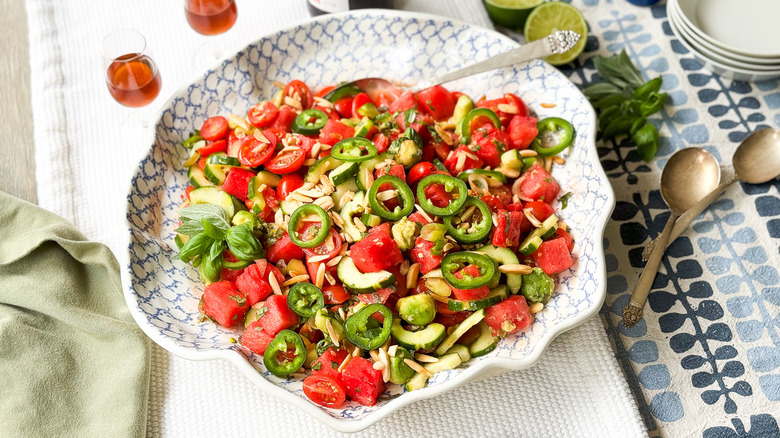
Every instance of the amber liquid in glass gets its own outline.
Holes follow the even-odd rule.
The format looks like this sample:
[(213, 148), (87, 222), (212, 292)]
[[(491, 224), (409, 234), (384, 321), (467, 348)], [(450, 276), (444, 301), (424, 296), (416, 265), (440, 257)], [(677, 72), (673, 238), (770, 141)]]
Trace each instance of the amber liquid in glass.
[(190, 26), (199, 33), (205, 35), (216, 35), (228, 31), (234, 24), (237, 17), (237, 8), (234, 0), (186, 0), (185, 9), (186, 18)]
[(110, 93), (115, 100), (123, 105), (130, 107), (141, 107), (150, 103), (158, 96), (161, 86), (161, 78), (153, 61), (148, 56), (132, 53), (121, 56), (111, 63), (107, 71), (107, 84)]

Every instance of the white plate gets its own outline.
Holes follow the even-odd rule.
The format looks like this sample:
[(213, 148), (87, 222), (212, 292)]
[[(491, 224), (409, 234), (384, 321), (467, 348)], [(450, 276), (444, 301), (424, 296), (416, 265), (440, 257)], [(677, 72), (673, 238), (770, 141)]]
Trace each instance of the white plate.
[(719, 62), (730, 68), (749, 70), (757, 72), (775, 73), (780, 71), (780, 63), (777, 63), (769, 65), (744, 62), (729, 58), (707, 47), (705, 40), (697, 39), (682, 21), (679, 16), (679, 12), (673, 7), (668, 7), (668, 17), (670, 21), (674, 21), (678, 31), (694, 49), (702, 55), (714, 61)]
[[(556, 276), (556, 292), (532, 326), (501, 341), (494, 351), (457, 369), (437, 374), (424, 389), (408, 392), (393, 384), (373, 408), (350, 402), (340, 409), (323, 409), (304, 397), (300, 375), (284, 380), (267, 373), (261, 358), (230, 340), (239, 336), (241, 331), (222, 328), (212, 323), (198, 323), (198, 303), (202, 289), (196, 270), (178, 260), (174, 240), (178, 212), (189, 180), (182, 165), (189, 153), (180, 144), (211, 115), (244, 114), (252, 103), (272, 97), (277, 88), (270, 81), (288, 82), (297, 78), (316, 88), (360, 77), (381, 76), (394, 80), (412, 82), (446, 72), (516, 47), (516, 42), (496, 32), (439, 17), (395, 11), (363, 11), (353, 13), (329, 15), (263, 37), (194, 79), (168, 99), (150, 130), (154, 140), (134, 175), (128, 195), (128, 239), (129, 265), (122, 271), (126, 302), (135, 320), (149, 337), (172, 353), (193, 360), (222, 359), (231, 361), (259, 388), (297, 406), (330, 427), (345, 432), (361, 430), (415, 400), (429, 398), (470, 381), (506, 370), (527, 368), (534, 364), (555, 337), (597, 315), (606, 295), (606, 271), (603, 248), (603, 232), (615, 203), (613, 191), (600, 165), (595, 146), (596, 113), (576, 86), (555, 68), (542, 61), (525, 63), (448, 84), (450, 89), (462, 91), (474, 97), (496, 98), (507, 92), (517, 93), (540, 117), (559, 116), (571, 122), (577, 134), (564, 166), (555, 166), (553, 174), (562, 186), (562, 193), (573, 193), (561, 215), (573, 231), (575, 263), (571, 269)], [(554, 103), (554, 107), (543, 108), (542, 103)], [(512, 388), (495, 388), (503, 392)]]
[[(706, 68), (714, 73), (723, 77), (744, 81), (762, 81), (780, 77), (780, 70), (773, 72), (765, 72), (747, 69), (732, 67), (707, 57), (693, 48), (690, 43), (679, 30), (675, 21), (670, 18), (669, 23), (671, 28), (678, 40), (691, 54), (696, 59)], [(667, 3), (667, 14), (671, 14), (672, 3)]]
[(693, 30), (712, 43), (728, 51), (749, 56), (771, 58), (780, 57), (780, 1), (774, 0), (678, 0), (682, 16)]
[(676, 23), (680, 31), (686, 34), (687, 39), (691, 43), (696, 43), (698, 47), (703, 47), (702, 53), (707, 53), (706, 50), (713, 52), (733, 63), (742, 63), (755, 66), (771, 66), (780, 68), (780, 57), (772, 58), (766, 58), (749, 56), (729, 51), (712, 43), (697, 32), (702, 32), (692, 27), (687, 20), (681, 11), (678, 0), (669, 0), (667, 4), (667, 10), (672, 12), (668, 14), (670, 21), (675, 14)]

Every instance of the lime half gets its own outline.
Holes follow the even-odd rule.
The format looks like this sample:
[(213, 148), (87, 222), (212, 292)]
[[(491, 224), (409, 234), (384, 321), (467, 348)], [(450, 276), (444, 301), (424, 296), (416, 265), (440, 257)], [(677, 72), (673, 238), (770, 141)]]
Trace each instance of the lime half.
[(515, 30), (522, 31), (525, 22), (532, 9), (545, 1), (543, 0), (482, 0), (490, 18), (494, 23)]
[(586, 45), (587, 33), (587, 24), (581, 12), (575, 7), (567, 3), (557, 1), (544, 3), (534, 8), (527, 18), (524, 28), (524, 35), (527, 42), (531, 42), (545, 37), (553, 32), (560, 30), (570, 30), (578, 33), (582, 36), (575, 46), (565, 53), (552, 55), (544, 59), (552, 65), (562, 65), (573, 61), (582, 53)]

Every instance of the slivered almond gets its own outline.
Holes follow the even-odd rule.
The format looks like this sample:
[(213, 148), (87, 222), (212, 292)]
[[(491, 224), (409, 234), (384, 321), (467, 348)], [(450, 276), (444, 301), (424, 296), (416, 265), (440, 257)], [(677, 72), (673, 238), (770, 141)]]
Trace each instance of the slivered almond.
[(415, 209), (429, 222), (436, 222), (417, 204), (415, 204)]
[(326, 265), (330, 267), (338, 265), (338, 264), (343, 257), (339, 255), (335, 257), (327, 262)]
[(310, 188), (312, 189), (300, 189), (293, 192), (301, 195), (313, 198), (317, 198), (323, 196), (323, 195), (322, 191), (315, 188)]
[(272, 81), (271, 84), (278, 88), (282, 89), (283, 91), (286, 87), (286, 85), (278, 81)]
[(531, 208), (526, 208), (522, 210), (524, 214), (529, 221), (534, 227), (538, 228), (542, 226), (542, 222), (540, 221), (534, 216), (533, 211)]
[(339, 347), (340, 345), (340, 340), (337, 333), (335, 331), (330, 320), (330, 318), (325, 318), (325, 325), (329, 336), (333, 342), (333, 343), (335, 347)]
[(462, 171), (465, 165), (466, 157), (466, 153), (460, 153), (458, 156), (455, 167), (457, 171)]
[(384, 366), (383, 373), (383, 380), (386, 382), (390, 380), (390, 363), (388, 355), (385, 349), (381, 348), (377, 351), (379, 351), (379, 358)]
[(333, 108), (333, 103), (321, 97), (316, 96), (315, 95), (314, 100), (320, 106), (327, 108)]
[(467, 221), (476, 210), (477, 206), (472, 205), (467, 208), (467, 210), (460, 217), (460, 221), (463, 222)]
[(382, 201), (384, 202), (397, 197), (399, 193), (395, 190), (386, 190), (381, 192), (377, 193), (376, 198), (377, 200)]
[(443, 278), (443, 275), (441, 269), (434, 269), (423, 275), (423, 278)]
[(451, 146), (453, 143), (452, 137), (439, 123), (435, 124), (434, 128), (437, 133), (442, 139), (446, 144)]
[(308, 158), (310, 159), (306, 159), (303, 164), (305, 166), (311, 166), (316, 163), (317, 160), (313, 158)]
[(318, 267), (318, 269), (315, 280), (315, 285), (319, 288), (321, 289), (323, 287), (326, 270), (326, 266), (324, 263), (320, 263)]
[(399, 271), (401, 275), (406, 275), (409, 270), (410, 262), (409, 260), (404, 260), (399, 266)]
[(432, 294), (429, 294), (434, 300), (447, 304), (451, 299), (442, 296), (435, 293), (430, 293)]
[(341, 364), (338, 368), (339, 373), (340, 372), (344, 372), (343, 371), (351, 360), (354, 356), (348, 355)]
[(382, 371), (387, 367), (380, 361), (375, 361), (372, 365), (373, 369), (381, 371)]
[(312, 148), (310, 154), (310, 155), (312, 158), (316, 158), (318, 155), (320, 151), (321, 145), (319, 142), (316, 142)]
[(421, 353), (416, 353), (415, 356), (415, 360), (419, 362), (426, 363), (434, 363), (439, 361), (439, 358), (425, 354)]
[(508, 104), (499, 104), (497, 107), (498, 110), (509, 114), (517, 114), (518, 112), (518, 108), (516, 105)]
[(555, 164), (562, 165), (566, 163), (566, 160), (561, 157), (557, 156), (552, 157), (552, 158), (555, 163)]
[(536, 302), (538, 303), (531, 304), (529, 307), (529, 311), (533, 314), (535, 314), (543, 310), (544, 304), (540, 302)]
[(509, 178), (517, 178), (520, 174), (519, 170), (507, 168), (507, 167), (500, 166), (495, 169), (495, 171), (497, 171)]
[(256, 130), (253, 134), (254, 137), (258, 140), (264, 143), (270, 143), (270, 141), (260, 130)]
[(462, 151), (461, 154), (462, 155), (475, 161), (479, 160), (477, 156), (473, 154), (468, 152)]
[(535, 150), (531, 149), (524, 149), (526, 150), (521, 150), (519, 151), (519, 155), (524, 158), (537, 156), (538, 154)]
[(416, 287), (419, 274), (420, 270), (420, 263), (415, 263), (410, 266), (408, 271), (406, 275), (406, 285), (409, 290)]
[(343, 307), (339, 307), (337, 312), (341, 320), (346, 320), (346, 315), (343, 309)]
[[(309, 280), (309, 275), (305, 274), (301, 275), (298, 275), (287, 280), (281, 285), (286, 286), (287, 286), (300, 282)], [(271, 274), (268, 278), (273, 277)]]
[(313, 199), (307, 196), (305, 196), (299, 193), (293, 192), (288, 195), (288, 198), (294, 200), (299, 201), (305, 203), (310, 203), (314, 200)]
[(534, 270), (530, 266), (521, 264), (504, 264), (499, 266), (499, 271), (503, 273), (510, 274), (519, 274), (524, 275), (529, 274)]
[(379, 361), (379, 355), (377, 351), (378, 350), (370, 350), (369, 353), (370, 357), (375, 361)]
[(320, 262), (328, 259), (330, 257), (326, 254), (324, 255), (320, 255), (312, 257), (307, 260), (308, 262), (313, 263)]
[(545, 157), (544, 160), (544, 167), (547, 172), (550, 173), (552, 169), (552, 159), (549, 157)]
[(335, 285), (336, 283), (336, 279), (328, 272), (326, 272), (325, 275), (326, 280), (327, 280), (330, 285)]
[(388, 348), (387, 352), (389, 356), (394, 357), (395, 357), (397, 350), (398, 346), (396, 345), (392, 345)]
[(352, 352), (352, 357), (354, 357), (360, 355), (362, 351), (360, 348), (355, 348)]
[(354, 198), (355, 193), (351, 191), (347, 191), (338, 202), (337, 208), (339, 211), (342, 210), (345, 204), (350, 201)]
[(272, 288), (274, 294), (278, 295), (282, 295), (282, 291), (277, 279), (276, 278), (274, 274), (268, 276), (268, 280), (269, 284)]
[(410, 359), (406, 358), (404, 361), (409, 367), (416, 371), (425, 375), (429, 378), (433, 376), (433, 374), (422, 366), (416, 362)]
[(285, 96), (284, 99), (284, 103), (297, 110), (300, 111), (303, 109), (300, 101), (293, 98), (289, 96)]
[(329, 196), (323, 196), (319, 198), (317, 198), (314, 202), (314, 204), (318, 205), (326, 211), (331, 209), (334, 205), (332, 198)]
[(353, 222), (358, 230), (362, 232), (367, 232), (367, 229), (365, 225), (360, 218), (356, 217), (354, 217), (353, 220)]

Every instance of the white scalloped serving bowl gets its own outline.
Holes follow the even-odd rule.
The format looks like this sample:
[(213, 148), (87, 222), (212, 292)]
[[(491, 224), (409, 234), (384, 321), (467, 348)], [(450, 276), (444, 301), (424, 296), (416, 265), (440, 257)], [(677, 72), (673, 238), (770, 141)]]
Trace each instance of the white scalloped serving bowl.
[(191, 360), (224, 359), (234, 362), (258, 387), (299, 407), (332, 428), (344, 432), (361, 430), (412, 401), (429, 398), (470, 381), (505, 371), (531, 367), (554, 338), (598, 313), (606, 294), (606, 273), (602, 240), (604, 228), (615, 203), (612, 189), (600, 166), (595, 147), (596, 118), (594, 110), (577, 88), (560, 72), (543, 61), (529, 62), (448, 84), (449, 89), (462, 91), (476, 98), (485, 94), (491, 99), (507, 92), (517, 93), (540, 117), (557, 116), (570, 120), (577, 132), (574, 146), (569, 149), (566, 164), (553, 169), (565, 192), (573, 193), (561, 215), (571, 229), (576, 243), (574, 267), (557, 276), (556, 293), (530, 328), (502, 340), (496, 350), (457, 369), (437, 374), (424, 389), (408, 393), (393, 384), (373, 408), (350, 402), (340, 409), (321, 408), (304, 397), (300, 377), (281, 379), (267, 373), (260, 358), (229, 339), (238, 337), (241, 332), (198, 321), (198, 301), (203, 290), (196, 271), (178, 260), (173, 231), (177, 226), (177, 212), (188, 184), (186, 169), (181, 166), (189, 154), (179, 143), (209, 116), (232, 113), (243, 114), (252, 103), (271, 97), (275, 90), (272, 81), (286, 82), (298, 78), (315, 88), (357, 78), (379, 76), (394, 80), (412, 81), (449, 71), (516, 47), (515, 41), (493, 31), (440, 17), (391, 11), (367, 10), (359, 12), (325, 16), (262, 38), (217, 65), (174, 94), (163, 107), (152, 129), (154, 140), (132, 179), (128, 196), (129, 262), (122, 271), (126, 302), (137, 323), (151, 339), (172, 353)]

